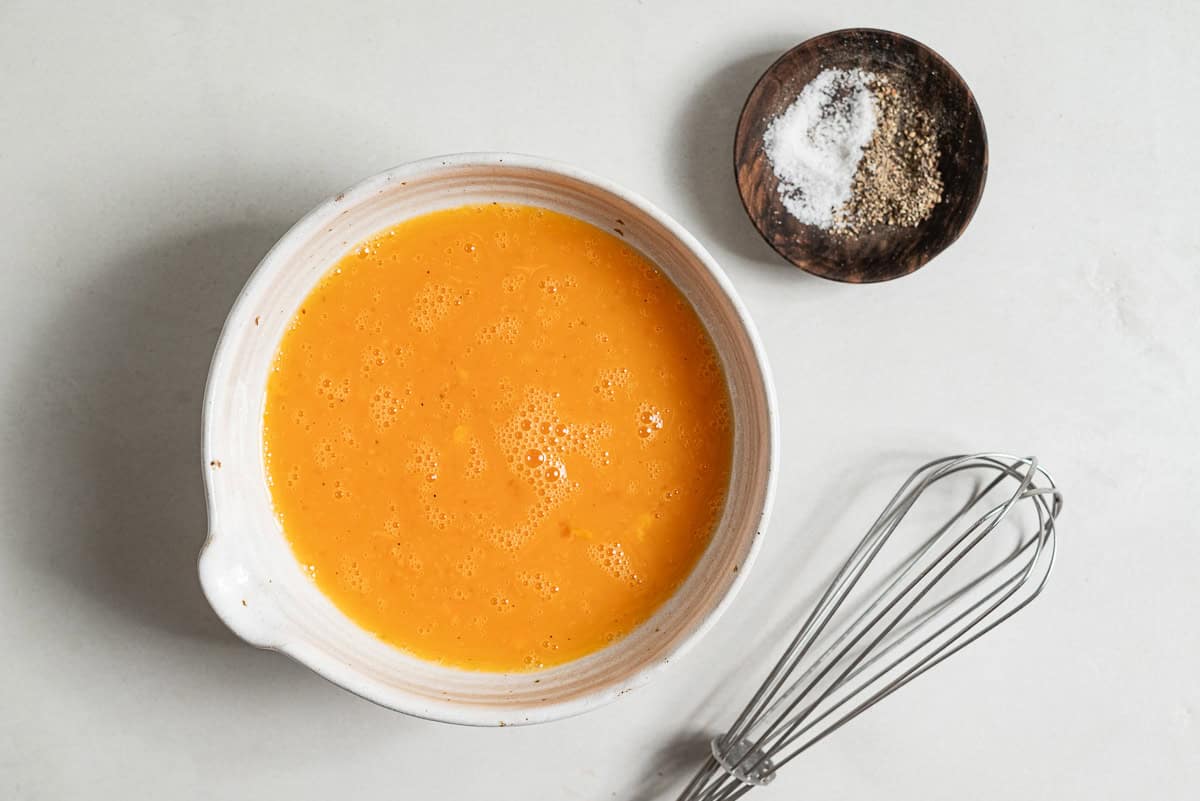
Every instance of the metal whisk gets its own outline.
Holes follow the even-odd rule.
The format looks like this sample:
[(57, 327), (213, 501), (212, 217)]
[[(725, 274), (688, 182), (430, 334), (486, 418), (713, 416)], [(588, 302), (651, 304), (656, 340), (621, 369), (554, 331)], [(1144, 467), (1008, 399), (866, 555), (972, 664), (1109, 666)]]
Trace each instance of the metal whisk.
[[(1055, 549), (1055, 521), (1062, 507), (1062, 495), (1036, 459), (989, 453), (940, 459), (922, 466), (905, 481), (829, 586), (758, 691), (727, 732), (712, 741), (712, 754), (678, 798), (682, 801), (733, 801), (756, 786), (771, 782), (780, 768), (864, 711), (1012, 616), (1040, 593), (1052, 567)], [(918, 502), (927, 497), (927, 504), (948, 500), (944, 494), (925, 496), (937, 484), (966, 482), (966, 502), (960, 501), (889, 569), (877, 557)], [(846, 622), (833, 622), (844, 608), (851, 618)], [(874, 566), (871, 581), (863, 579)]]

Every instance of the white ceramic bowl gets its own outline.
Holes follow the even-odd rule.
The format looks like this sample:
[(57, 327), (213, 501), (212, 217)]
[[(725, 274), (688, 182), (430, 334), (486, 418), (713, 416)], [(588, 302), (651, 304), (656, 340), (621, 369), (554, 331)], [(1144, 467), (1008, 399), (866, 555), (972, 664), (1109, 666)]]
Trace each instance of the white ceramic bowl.
[[(757, 552), (773, 494), (777, 435), (772, 383), (758, 337), (727, 278), (704, 248), (676, 222), (642, 199), (602, 179), (561, 164), (510, 154), (465, 154), (410, 163), (371, 178), (325, 202), (296, 224), (267, 254), (238, 297), (222, 331), (211, 368), (204, 406), (203, 447), (210, 529), (198, 563), (202, 588), (215, 611), (238, 636), (257, 646), (282, 651), (338, 685), (387, 707), (429, 719), (476, 725), (512, 725), (547, 721), (587, 711), (643, 684), (707, 630), (733, 598)], [(608, 230), (620, 227), (626, 239), (659, 265), (695, 306), (722, 358), (731, 395), (734, 424), (733, 468), (726, 510), (707, 550), (681, 589), (645, 624), (604, 650), (567, 664), (535, 673), (502, 674), (462, 671), (416, 659), (382, 642), (344, 616), (301, 571), (274, 515), (265, 476), (261, 424), (267, 377), (275, 351), (288, 323), (318, 279), (357, 242), (404, 219), (439, 209), (491, 201), (531, 204), (569, 214)]]

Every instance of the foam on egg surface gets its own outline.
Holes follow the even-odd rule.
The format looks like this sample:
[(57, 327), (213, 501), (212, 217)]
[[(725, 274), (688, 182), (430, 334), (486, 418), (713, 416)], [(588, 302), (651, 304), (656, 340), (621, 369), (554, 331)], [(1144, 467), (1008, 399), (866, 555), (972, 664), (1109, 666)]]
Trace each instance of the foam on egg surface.
[(352, 620), (391, 644), (426, 659), (471, 670), (531, 670), (562, 663), (600, 649), (644, 622), (679, 587), (705, 549), (721, 512), (729, 479), (732, 439), (728, 392), (715, 350), (694, 310), (651, 261), (617, 237), (569, 216), (532, 207), (492, 204), (441, 211), (411, 220), (359, 244), (328, 273), (305, 301), (281, 342), (267, 390), (264, 438), (273, 503), (296, 557), (324, 593)]

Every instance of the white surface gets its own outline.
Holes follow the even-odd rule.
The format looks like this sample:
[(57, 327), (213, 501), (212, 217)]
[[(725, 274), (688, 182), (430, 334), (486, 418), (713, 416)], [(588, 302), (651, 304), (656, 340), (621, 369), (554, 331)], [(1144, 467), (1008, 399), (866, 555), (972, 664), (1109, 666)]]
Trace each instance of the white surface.
[[(884, 490), (924, 454), (995, 448), (1039, 454), (1067, 491), (1058, 566), (1045, 596), (1018, 618), (807, 754), (761, 798), (1187, 799), (1200, 784), (1200, 645), (1196, 495), (1200, 364), (1200, 227), (1196, 223), (1200, 6), (1187, 2), (910, 2), (446, 3), (62, 3), (9, 1), (0, 6), (0, 229), (6, 283), (0, 304), (0, 798), (649, 799), (703, 750), (687, 739), (724, 722), (747, 684), (728, 677), (762, 661), (753, 644), (809, 595), (860, 530)], [(689, 227), (726, 267), (760, 327), (775, 369), (784, 421), (780, 495), (761, 560), (735, 606), (699, 648), (651, 685), (585, 717), (528, 729), (468, 730), (403, 718), (348, 695), (280, 656), (242, 646), (216, 620), (199, 594), (193, 561), (206, 529), (198, 458), (200, 397), (214, 335), (246, 273), (287, 226), (326, 194), (391, 165), (434, 153), (475, 149), (521, 150), (573, 162), (643, 193)], [(894, 28), (930, 44), (959, 68), (977, 93), (991, 136), (991, 172), (981, 209), (961, 242), (917, 275), (876, 287), (838, 286), (781, 265), (742, 216), (728, 164), (735, 117), (755, 77), (780, 51), (814, 33), (858, 23)]]

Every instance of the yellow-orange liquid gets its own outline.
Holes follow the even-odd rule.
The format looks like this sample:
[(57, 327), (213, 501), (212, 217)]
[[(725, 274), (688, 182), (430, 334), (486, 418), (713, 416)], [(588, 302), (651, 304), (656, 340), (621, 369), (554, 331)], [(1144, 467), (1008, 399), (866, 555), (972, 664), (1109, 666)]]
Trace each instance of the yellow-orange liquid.
[(683, 582), (709, 541), (724, 502), (730, 468), (732, 438), (728, 392), (713, 346), (691, 306), (649, 260), (619, 239), (579, 220), (537, 208), (494, 204), (459, 208), (412, 219), (361, 244), (329, 273), (307, 298), (281, 343), (267, 389), (264, 434), (273, 503), (296, 556), (325, 594), (357, 624), (416, 656), (454, 666), (494, 671), (527, 670), (561, 663), (595, 651), (644, 622)]

